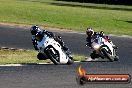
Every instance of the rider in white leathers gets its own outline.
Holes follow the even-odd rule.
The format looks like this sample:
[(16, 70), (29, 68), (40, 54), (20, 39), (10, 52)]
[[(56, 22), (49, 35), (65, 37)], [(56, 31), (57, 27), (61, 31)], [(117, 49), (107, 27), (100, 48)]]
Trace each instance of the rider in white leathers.
[[(32, 35), (32, 42), (34, 46), (35, 50), (38, 50), (37, 43), (37, 41), (41, 41), (43, 38), (43, 37), (45, 34), (49, 36), (54, 38), (59, 44), (60, 42), (60, 46), (61, 45), (63, 49), (67, 54), (70, 53), (68, 48), (63, 41), (60, 36), (55, 36), (53, 33), (46, 30), (41, 30), (37, 25), (33, 25), (35, 26), (32, 26), (30, 30)], [(46, 55), (44, 55), (45, 57), (45, 59), (47, 59)], [(37, 33), (37, 37), (36, 35)], [(37, 39), (36, 40), (36, 38), (37, 38)]]

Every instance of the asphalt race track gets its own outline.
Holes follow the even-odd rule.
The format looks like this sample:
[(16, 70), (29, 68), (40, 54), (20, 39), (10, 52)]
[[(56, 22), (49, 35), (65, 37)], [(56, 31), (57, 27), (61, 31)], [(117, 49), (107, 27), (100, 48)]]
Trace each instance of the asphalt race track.
[[(116, 62), (85, 62), (75, 63), (72, 65), (55, 65), (51, 64), (35, 65), (13, 66), (15, 67), (7, 66), (0, 67), (0, 88), (76, 88), (80, 87), (87, 88), (132, 88), (132, 83), (126, 84), (89, 84), (82, 86), (78, 85), (76, 82), (76, 73), (77, 69), (81, 64), (87, 72), (89, 74), (95, 73), (100, 74), (110, 74), (108, 73), (115, 74), (130, 74), (132, 77), (132, 38), (124, 37), (110, 36), (113, 42), (119, 47), (118, 52), (119, 57), (120, 55), (120, 60)], [(6, 26), (0, 26), (0, 47), (9, 47), (14, 48), (29, 49), (33, 49), (33, 47), (31, 41), (31, 37), (30, 33), (29, 28), (16, 27)], [(62, 32), (58, 32), (54, 31), (55, 34), (62, 36), (62, 37), (74, 55), (75, 54), (79, 54), (87, 56), (89, 56), (90, 50), (90, 49), (85, 46), (85, 41), (86, 35), (82, 33), (77, 33), (67, 32), (69, 33)]]

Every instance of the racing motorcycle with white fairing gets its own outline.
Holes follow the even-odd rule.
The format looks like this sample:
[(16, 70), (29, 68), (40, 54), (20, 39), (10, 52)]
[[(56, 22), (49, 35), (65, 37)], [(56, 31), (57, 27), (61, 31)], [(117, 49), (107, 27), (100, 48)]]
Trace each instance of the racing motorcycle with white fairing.
[(43, 37), (44, 38), (40, 41), (37, 41), (37, 46), (39, 50), (38, 49), (39, 53), (44, 54), (46, 54), (47, 58), (49, 58), (53, 63), (57, 65), (60, 64), (72, 64), (73, 62), (73, 57), (72, 59), (71, 55), (67, 54), (63, 49), (61, 45), (56, 41), (55, 42), (54, 38), (49, 36), (45, 34)]
[(93, 58), (97, 57), (101, 57), (102, 59), (106, 58), (110, 60), (111, 62), (116, 61), (118, 61), (119, 57), (120, 56), (117, 56), (116, 52), (117, 52), (115, 48), (113, 48), (112, 44), (109, 42), (107, 36), (106, 38), (102, 37), (99, 35), (97, 35), (95, 39), (92, 40), (92, 42), (91, 46), (94, 51), (93, 52), (95, 53), (91, 53), (90, 57), (91, 55), (91, 58), (95, 59)]

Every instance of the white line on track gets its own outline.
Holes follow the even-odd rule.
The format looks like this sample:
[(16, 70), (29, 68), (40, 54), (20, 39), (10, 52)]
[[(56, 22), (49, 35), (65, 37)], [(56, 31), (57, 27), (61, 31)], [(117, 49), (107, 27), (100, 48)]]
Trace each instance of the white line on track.
[(54, 64), (52, 63), (28, 63), (30, 64), (26, 63), (28, 64), (10, 64), (0, 65), (0, 67), (3, 67), (8, 66), (6, 67), (10, 66), (14, 67), (13, 66), (15, 67), (16, 66), (20, 67), (18, 66), (23, 66), (36, 65), (41, 65), (50, 64)]
[(0, 67), (9, 66), (24, 66), (21, 64), (7, 64), (3, 65), (0, 65)]
[[(45, 64), (49, 65), (54, 63), (28, 63), (26, 64), (10, 64), (0, 65), (0, 67), (10, 67), (8, 66), (16, 67), (19, 66), (17, 67), (21, 66), (25, 66), (36, 65), (47, 65)], [(109, 60), (103, 59), (98, 58), (100, 59), (92, 59), (89, 57), (84, 61), (74, 61), (74, 63), (87, 62), (92, 62), (90, 61), (95, 62), (107, 61)], [(62, 65), (63, 65), (63, 64), (62, 63)]]

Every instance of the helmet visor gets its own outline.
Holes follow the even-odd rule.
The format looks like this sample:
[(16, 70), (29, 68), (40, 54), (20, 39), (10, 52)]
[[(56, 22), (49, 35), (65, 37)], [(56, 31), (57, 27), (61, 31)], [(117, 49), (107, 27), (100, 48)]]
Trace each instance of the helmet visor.
[(35, 37), (36, 40), (39, 41), (40, 41), (41, 38), (40, 38), (39, 34), (36, 34)]
[(90, 36), (94, 33), (91, 31), (86, 33), (88, 34), (86, 35)]

